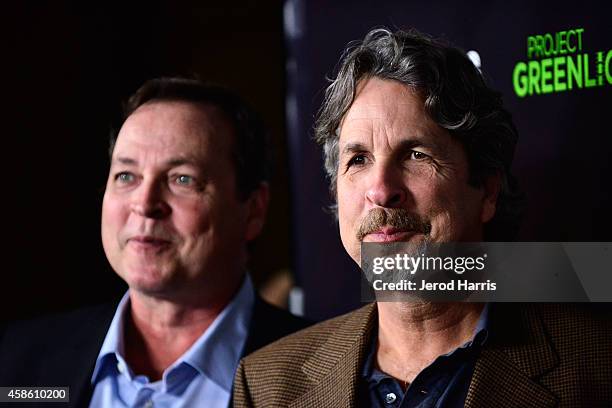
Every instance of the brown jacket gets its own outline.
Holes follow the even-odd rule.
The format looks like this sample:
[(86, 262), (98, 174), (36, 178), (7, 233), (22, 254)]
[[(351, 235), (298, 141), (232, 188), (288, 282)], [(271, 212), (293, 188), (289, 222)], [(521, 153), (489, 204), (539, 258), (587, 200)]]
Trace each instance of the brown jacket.
[[(466, 400), (465, 407), (612, 407), (612, 323), (605, 310), (597, 312), (583, 306), (569, 305), (544, 305), (492, 304), (490, 311), (490, 337), (476, 364)], [(377, 308), (372, 304), (347, 314), (324, 322), (282, 339), (245, 358), (241, 363), (236, 375), (234, 395), (235, 407), (282, 407), (335, 408), (359, 406), (360, 373), (371, 336), (376, 330)]]

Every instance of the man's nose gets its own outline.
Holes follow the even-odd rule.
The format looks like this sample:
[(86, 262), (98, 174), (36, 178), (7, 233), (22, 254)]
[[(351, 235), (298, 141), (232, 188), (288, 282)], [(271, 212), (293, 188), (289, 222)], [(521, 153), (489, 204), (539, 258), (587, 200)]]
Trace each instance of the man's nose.
[(170, 207), (166, 202), (164, 197), (163, 186), (153, 180), (151, 181), (143, 181), (134, 192), (131, 203), (130, 204), (132, 212), (146, 218), (153, 218), (158, 219), (163, 218), (170, 213)]
[(366, 199), (375, 206), (390, 208), (404, 207), (408, 194), (402, 170), (391, 165), (383, 163), (375, 166), (372, 171), (368, 180), (368, 186), (366, 192)]

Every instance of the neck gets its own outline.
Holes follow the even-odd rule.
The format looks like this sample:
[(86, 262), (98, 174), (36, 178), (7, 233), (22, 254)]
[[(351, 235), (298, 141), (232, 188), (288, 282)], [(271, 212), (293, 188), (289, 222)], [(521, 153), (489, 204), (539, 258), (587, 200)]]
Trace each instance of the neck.
[(377, 362), (380, 369), (399, 380), (405, 385), (413, 380), (421, 371), (438, 357), (451, 351), (472, 339), (474, 331), (483, 308), (483, 304), (475, 303), (424, 303), (380, 302), (378, 306), (379, 318), (377, 356)]
[(130, 290), (130, 311), (125, 322), (125, 357), (132, 370), (137, 374), (146, 375), (152, 382), (161, 379), (164, 371), (189, 349), (210, 326), (239, 290), (239, 285), (229, 295), (207, 300), (206, 304), (184, 303), (152, 297), (141, 292)]

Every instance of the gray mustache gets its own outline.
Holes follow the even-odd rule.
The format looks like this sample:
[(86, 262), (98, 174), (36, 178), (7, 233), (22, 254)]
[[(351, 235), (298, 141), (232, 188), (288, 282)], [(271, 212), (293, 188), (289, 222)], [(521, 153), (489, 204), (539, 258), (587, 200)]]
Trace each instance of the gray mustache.
[(373, 208), (364, 218), (361, 223), (357, 232), (357, 237), (360, 242), (365, 236), (371, 233), (379, 230), (384, 227), (390, 227), (408, 231), (412, 231), (417, 233), (428, 234), (431, 232), (431, 223), (417, 215), (402, 208)]

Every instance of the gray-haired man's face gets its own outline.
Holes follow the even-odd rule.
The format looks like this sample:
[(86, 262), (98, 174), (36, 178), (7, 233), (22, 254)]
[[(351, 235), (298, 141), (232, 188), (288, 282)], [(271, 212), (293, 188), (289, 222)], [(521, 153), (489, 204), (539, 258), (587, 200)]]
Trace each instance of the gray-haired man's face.
[(421, 241), (427, 239), (435, 242), (478, 241), (482, 240), (482, 226), (494, 216), (496, 196), (468, 185), (468, 161), (461, 143), (432, 121), (425, 112), (422, 98), (417, 92), (396, 81), (373, 78), (360, 81), (354, 102), (342, 121), (339, 142), (339, 163), (337, 185), (338, 213), (342, 243), (349, 254), (359, 264), (361, 242)]

